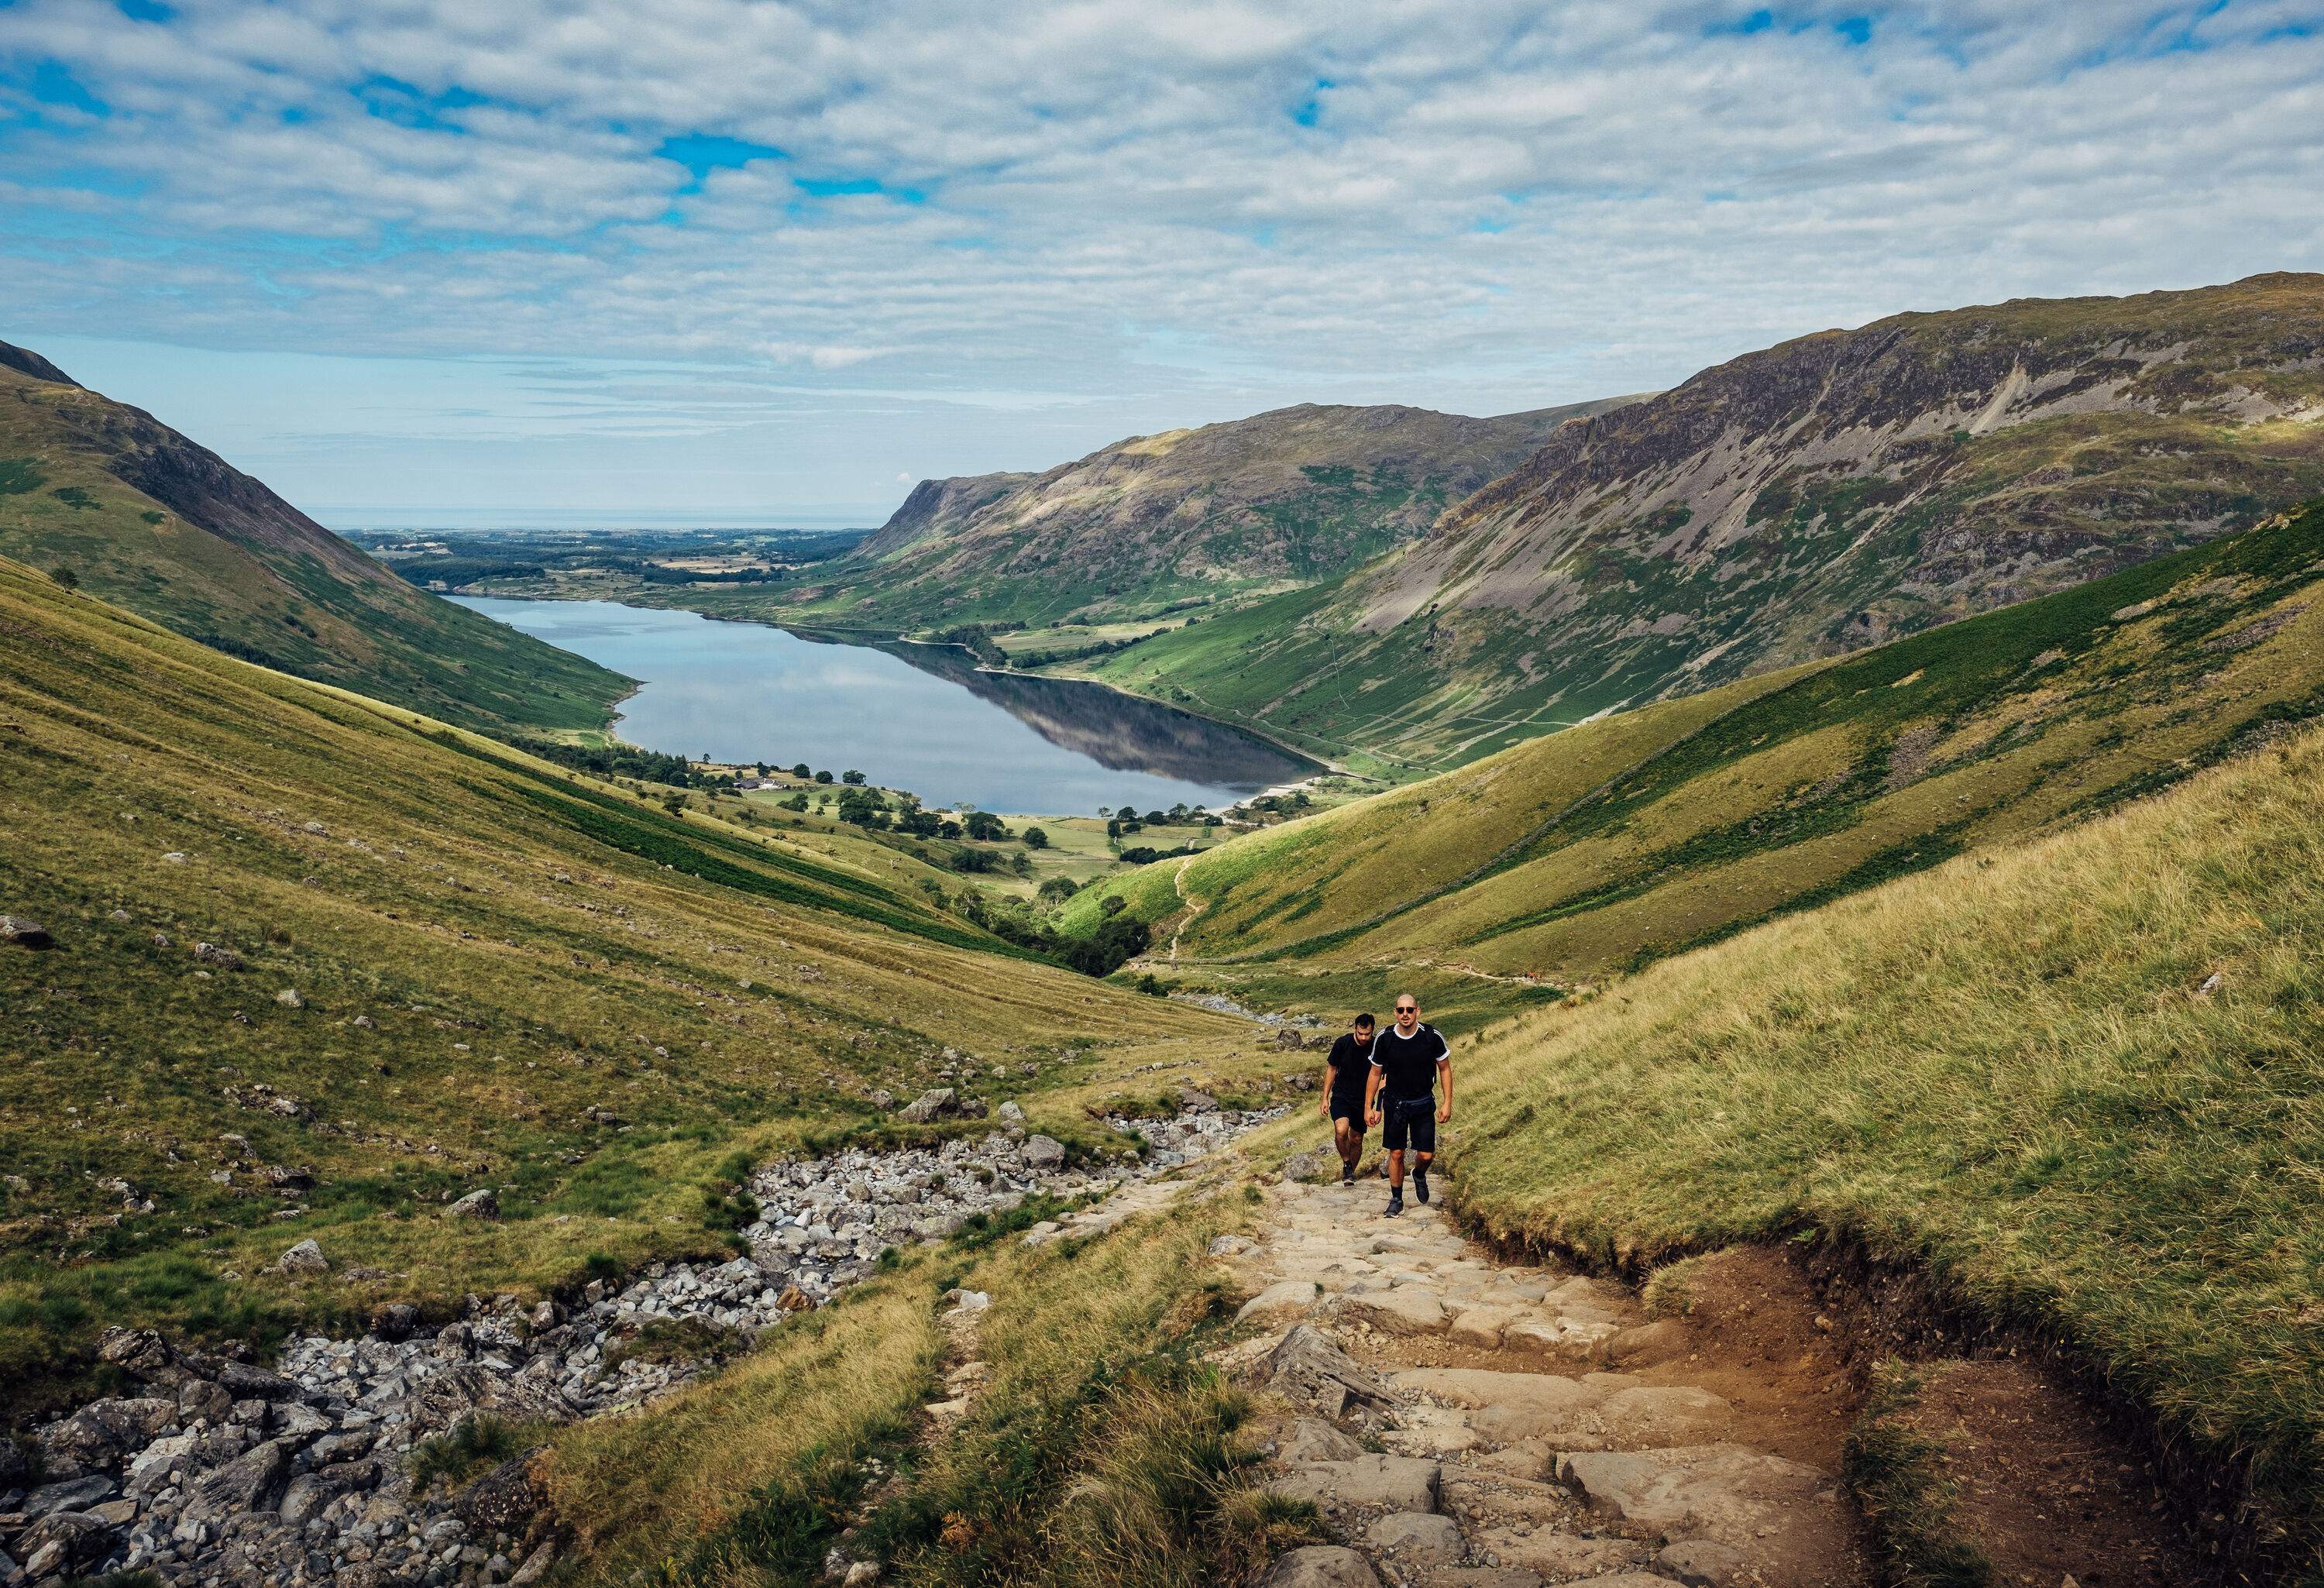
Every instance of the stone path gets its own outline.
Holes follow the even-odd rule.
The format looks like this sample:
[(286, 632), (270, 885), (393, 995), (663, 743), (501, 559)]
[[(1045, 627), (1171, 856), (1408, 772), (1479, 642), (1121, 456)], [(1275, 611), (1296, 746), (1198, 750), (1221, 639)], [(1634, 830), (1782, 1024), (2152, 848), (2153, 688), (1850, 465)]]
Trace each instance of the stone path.
[(1275, 1563), (1264, 1588), (1526, 1588), (1582, 1579), (1609, 1588), (1840, 1588), (1864, 1581), (1850, 1512), (1833, 1475), (1754, 1447), (1734, 1406), (1684, 1379), (1690, 1336), (1681, 1323), (1647, 1320), (1625, 1289), (1555, 1269), (1503, 1264), (1460, 1234), (1437, 1205), (1413, 1205), (1402, 1218), (1383, 1219), (1380, 1185), (1367, 1178), (1354, 1186), (1281, 1185), (1259, 1238), (1222, 1240), (1216, 1249), (1250, 1297), (1240, 1316), (1267, 1331), (1222, 1354), (1240, 1377), (1265, 1391), (1279, 1492), (1314, 1502), (1340, 1543), (1297, 1549)]

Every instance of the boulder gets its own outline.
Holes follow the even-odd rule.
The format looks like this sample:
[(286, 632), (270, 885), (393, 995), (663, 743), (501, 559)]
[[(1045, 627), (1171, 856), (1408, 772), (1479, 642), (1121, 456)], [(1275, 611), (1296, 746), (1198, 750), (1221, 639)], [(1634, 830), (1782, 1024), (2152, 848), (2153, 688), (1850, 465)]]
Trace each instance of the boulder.
[(187, 1519), (198, 1520), (223, 1520), (249, 1512), (272, 1509), (283, 1489), (290, 1463), (289, 1453), (282, 1441), (266, 1440), (199, 1481), (184, 1510)]
[(1569, 1453), (1557, 1457), (1557, 1479), (1583, 1495), (1593, 1511), (1670, 1538), (1698, 1537), (1747, 1550), (1761, 1537), (1794, 1537), (1809, 1530), (1803, 1523), (1831, 1519), (1822, 1499), (1831, 1480), (1812, 1468), (1743, 1446), (1723, 1444), (1641, 1452)]
[(380, 1482), (380, 1469), (374, 1461), (338, 1463), (316, 1468), (291, 1480), (280, 1504), (280, 1513), (286, 1526), (301, 1527), (341, 1494), (371, 1489)]
[(101, 1473), (93, 1473), (84, 1477), (47, 1484), (32, 1491), (20, 1508), (25, 1516), (36, 1519), (64, 1511), (84, 1511), (113, 1497), (118, 1488), (113, 1479)]
[(1277, 1029), (1274, 1038), (1274, 1045), (1279, 1051), (1302, 1051), (1307, 1045), (1302, 1033), (1295, 1029), (1286, 1027)]
[(0, 942), (31, 949), (47, 949), (56, 946), (53, 937), (41, 923), (29, 918), (8, 914), (0, 914)]
[(1481, 1305), (1468, 1307), (1454, 1316), (1447, 1330), (1448, 1338), (1454, 1343), (1487, 1350), (1499, 1349), (1505, 1331), (1523, 1316), (1517, 1308), (1503, 1306)]
[(1364, 1556), (1353, 1549), (1336, 1546), (1313, 1546), (1293, 1550), (1277, 1561), (1262, 1582), (1262, 1588), (1379, 1588), (1380, 1580)]
[(12, 1439), (0, 1437), (0, 1492), (21, 1487), (29, 1479), (31, 1463), (19, 1445)]
[(1063, 1167), (1067, 1152), (1063, 1144), (1044, 1134), (1034, 1134), (1023, 1144), (1022, 1154), (1026, 1165), (1030, 1168), (1041, 1171), (1053, 1171)]
[(82, 1513), (60, 1512), (45, 1518), (30, 1527), (17, 1540), (17, 1548), (23, 1552), (25, 1576), (35, 1581), (99, 1562), (111, 1551), (112, 1528), (100, 1519)]
[(1387, 1334), (1411, 1335), (1440, 1332), (1446, 1327), (1446, 1312), (1441, 1299), (1433, 1292), (1408, 1286), (1400, 1286), (1389, 1290), (1342, 1296), (1337, 1304), (1341, 1319), (1365, 1324)]
[(1273, 1493), (1324, 1506), (1406, 1512), (1431, 1512), (1435, 1507), (1441, 1464), (1433, 1460), (1382, 1454), (1365, 1454), (1348, 1460), (1301, 1463), (1286, 1469), (1268, 1485)]
[(1360, 1445), (1331, 1424), (1311, 1416), (1296, 1417), (1292, 1428), (1281, 1442), (1277, 1459), (1286, 1463), (1352, 1460), (1365, 1454)]
[(292, 1399), (299, 1394), (298, 1386), (290, 1380), (269, 1371), (245, 1363), (228, 1361), (219, 1365), (215, 1376), (216, 1382), (236, 1400), (258, 1399), (271, 1402)]
[(453, 1502), (453, 1510), (478, 1534), (497, 1531), (519, 1533), (540, 1508), (541, 1497), (532, 1482), (530, 1473), (531, 1452), (506, 1460), (461, 1491)]
[(95, 1472), (118, 1472), (131, 1453), (147, 1445), (177, 1418), (176, 1402), (156, 1399), (106, 1399), (90, 1403), (71, 1416), (41, 1429), (37, 1436), (43, 1471), (52, 1480), (76, 1479)]
[(1336, 1164), (1339, 1160), (1336, 1155), (1319, 1148), (1309, 1149), (1295, 1155), (1286, 1160), (1282, 1173), (1286, 1183), (1301, 1183), (1314, 1179), (1323, 1174), (1327, 1162)]
[(407, 1339), (418, 1325), (420, 1314), (417, 1306), (408, 1302), (392, 1302), (381, 1305), (374, 1309), (368, 1320), (370, 1331), (381, 1340), (393, 1343)]
[(314, 1239), (309, 1238), (300, 1242), (284, 1252), (275, 1265), (279, 1272), (287, 1275), (318, 1275), (329, 1271), (331, 1265)]
[(275, 996), (275, 1002), (283, 1007), (293, 1010), (300, 1010), (305, 1007), (301, 995), (294, 987), (280, 990)]
[(1607, 1337), (1599, 1346), (1602, 1357), (1610, 1366), (1628, 1370), (1683, 1358), (1691, 1348), (1691, 1338), (1684, 1325), (1673, 1319), (1664, 1319), (1620, 1331)]
[(918, 1123), (930, 1122), (940, 1117), (957, 1114), (960, 1111), (956, 1094), (953, 1088), (943, 1087), (927, 1091), (899, 1111), (899, 1117), (907, 1122)]
[(1263, 1326), (1289, 1322), (1305, 1315), (1315, 1302), (1319, 1292), (1314, 1282), (1304, 1279), (1285, 1279), (1265, 1288), (1244, 1304), (1236, 1316), (1236, 1323), (1255, 1322)]
[(1561, 1580), (1580, 1577), (1593, 1579), (1638, 1565), (1645, 1557), (1646, 1546), (1629, 1539), (1586, 1537), (1538, 1527), (1524, 1533), (1513, 1527), (1499, 1527), (1481, 1531), (1475, 1541), (1477, 1550), (1508, 1565)]
[(1674, 1541), (1658, 1553), (1652, 1563), (1656, 1572), (1690, 1588), (1728, 1588), (1744, 1579), (1750, 1558), (1735, 1546), (1706, 1538), (1691, 1538)]
[(446, 1211), (450, 1217), (489, 1221), (499, 1218), (500, 1210), (496, 1194), (491, 1187), (483, 1187), (466, 1194), (451, 1203)]
[(1459, 1527), (1452, 1518), (1430, 1513), (1400, 1512), (1379, 1518), (1368, 1528), (1366, 1537), (1375, 1549), (1393, 1553), (1400, 1563), (1425, 1567), (1448, 1565), (1459, 1561), (1466, 1551)]
[(115, 1326), (106, 1329), (99, 1338), (98, 1353), (101, 1362), (118, 1367), (134, 1378), (149, 1381), (171, 1382), (182, 1375), (171, 1372), (177, 1366), (178, 1355), (158, 1331)]
[(1282, 1395), (1295, 1406), (1314, 1410), (1334, 1421), (1351, 1421), (1368, 1427), (1385, 1421), (1392, 1414), (1395, 1399), (1386, 1384), (1344, 1353), (1332, 1339), (1310, 1325), (1296, 1325), (1259, 1365), (1257, 1376), (1261, 1387)]
[(196, 959), (228, 971), (239, 968), (242, 963), (239, 954), (229, 948), (207, 942), (198, 942), (193, 952)]

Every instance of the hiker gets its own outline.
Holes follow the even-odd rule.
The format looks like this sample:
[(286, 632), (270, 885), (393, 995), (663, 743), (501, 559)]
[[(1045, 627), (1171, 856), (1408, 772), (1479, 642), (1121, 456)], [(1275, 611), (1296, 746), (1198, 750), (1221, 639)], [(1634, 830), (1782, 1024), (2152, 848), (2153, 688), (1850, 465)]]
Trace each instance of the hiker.
[(1370, 1012), (1360, 1012), (1354, 1017), (1351, 1031), (1337, 1038), (1326, 1059), (1322, 1112), (1333, 1127), (1334, 1145), (1343, 1163), (1342, 1186), (1352, 1186), (1363, 1149), (1370, 1058), (1376, 1022)]
[[(1384, 1216), (1398, 1216), (1404, 1210), (1403, 1191), (1407, 1142), (1414, 1158), (1414, 1189), (1422, 1204), (1429, 1201), (1427, 1173), (1434, 1156), (1435, 1125), (1452, 1119), (1452, 1090), (1449, 1045), (1435, 1029), (1420, 1021), (1416, 997), (1399, 993), (1394, 1002), (1395, 1023), (1377, 1036), (1372, 1046), (1366, 1107), (1369, 1122), (1383, 1125), (1383, 1145), (1388, 1150), (1391, 1192)], [(1433, 1084), (1441, 1076), (1444, 1094), (1440, 1106), (1432, 1094)]]

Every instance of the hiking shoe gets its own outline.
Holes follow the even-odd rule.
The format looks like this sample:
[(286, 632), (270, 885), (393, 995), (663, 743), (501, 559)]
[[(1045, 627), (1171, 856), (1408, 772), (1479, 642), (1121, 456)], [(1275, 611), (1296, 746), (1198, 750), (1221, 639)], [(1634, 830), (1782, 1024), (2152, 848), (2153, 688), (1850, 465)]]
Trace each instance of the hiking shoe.
[(1352, 1187), (1356, 1181), (1356, 1173), (1353, 1166), (1343, 1164), (1343, 1172), (1342, 1181), (1343, 1187)]
[(1425, 1205), (1430, 1199), (1426, 1168), (1420, 1168), (1416, 1170), (1413, 1179), (1414, 1191), (1419, 1202)]
[(1393, 1191), (1382, 1216), (1393, 1217), (1401, 1215), (1405, 1210), (1405, 1204), (1400, 1191)]

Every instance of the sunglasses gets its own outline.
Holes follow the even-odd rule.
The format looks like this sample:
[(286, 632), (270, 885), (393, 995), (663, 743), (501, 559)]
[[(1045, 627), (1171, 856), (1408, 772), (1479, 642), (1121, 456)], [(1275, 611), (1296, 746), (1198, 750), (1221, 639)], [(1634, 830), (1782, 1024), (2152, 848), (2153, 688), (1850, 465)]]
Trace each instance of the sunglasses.
[(1398, 1006), (1394, 1011), (1398, 1014), (1417, 1013), (1417, 1006)]

